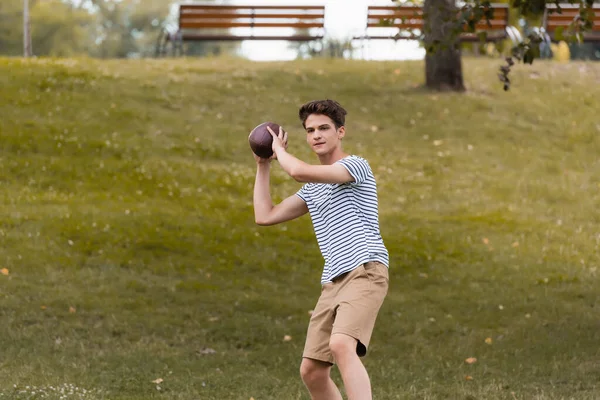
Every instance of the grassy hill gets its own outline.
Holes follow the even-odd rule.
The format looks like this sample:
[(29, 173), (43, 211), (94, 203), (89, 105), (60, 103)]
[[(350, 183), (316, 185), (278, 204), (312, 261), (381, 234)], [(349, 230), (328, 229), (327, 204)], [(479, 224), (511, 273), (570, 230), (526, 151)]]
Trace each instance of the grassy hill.
[[(303, 61), (280, 63), (255, 63), (234, 59), (111, 61), (0, 59), (0, 354), (0, 399), (279, 399), (308, 399), (298, 373), (306, 325), (320, 290), (321, 259), (308, 217), (275, 227), (258, 227), (253, 223), (252, 194), (255, 166), (247, 141), (248, 132), (265, 119), (280, 122), (290, 133), (290, 151), (304, 160), (316, 162), (306, 145), (296, 109), (307, 100), (333, 97), (349, 110), (345, 150), (368, 158), (378, 178), (382, 234), (391, 254), (390, 291), (379, 317), (367, 363), (376, 399), (596, 399), (600, 397), (598, 295), (600, 255), (600, 162), (600, 95), (600, 64), (546, 63), (514, 67), (512, 91), (504, 93), (496, 77), (499, 60), (465, 59), (466, 94), (429, 93), (420, 88), (424, 68), (420, 62)], [(301, 187), (274, 165), (273, 196), (279, 201)]]

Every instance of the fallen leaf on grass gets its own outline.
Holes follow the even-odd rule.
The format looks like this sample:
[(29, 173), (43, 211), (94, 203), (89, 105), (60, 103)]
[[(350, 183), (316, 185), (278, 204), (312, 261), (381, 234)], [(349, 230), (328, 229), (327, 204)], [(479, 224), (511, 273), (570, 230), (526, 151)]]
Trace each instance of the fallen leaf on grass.
[(470, 357), (466, 359), (465, 362), (469, 364), (473, 364), (478, 361), (477, 360), (475, 357)]
[(489, 245), (489, 240), (488, 238), (484, 238), (483, 237), (482, 242), (487, 245), (488, 243)]
[(75, 308), (71, 306), (70, 308), (69, 306), (69, 313), (76, 313), (76, 309)]
[(199, 350), (197, 353), (201, 355), (215, 354), (217, 352), (213, 349), (209, 348), (206, 348)]
[(283, 341), (291, 341), (292, 339), (293, 338), (289, 335), (285, 335), (283, 339)]
[(152, 382), (156, 384), (159, 384), (163, 382), (163, 379), (162, 378), (158, 378), (152, 381)]
[(473, 380), (473, 377), (468, 375), (466, 377), (465, 375), (465, 380)]
[(8, 276), (9, 274), (9, 270), (6, 268), (2, 268), (0, 271), (0, 273), (4, 274), (2, 275)]
[(485, 339), (485, 343), (488, 344), (492, 344), (493, 341), (492, 338), (489, 337)]

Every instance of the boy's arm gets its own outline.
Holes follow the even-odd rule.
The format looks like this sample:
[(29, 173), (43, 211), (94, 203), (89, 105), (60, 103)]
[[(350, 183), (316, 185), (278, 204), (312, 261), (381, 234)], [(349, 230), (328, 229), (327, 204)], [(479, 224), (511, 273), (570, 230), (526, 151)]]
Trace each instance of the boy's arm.
[(330, 165), (313, 165), (303, 162), (287, 152), (284, 148), (278, 148), (276, 152), (278, 161), (284, 170), (294, 179), (299, 182), (328, 183), (336, 183), (341, 184), (354, 181), (354, 179), (346, 168), (342, 165), (337, 163)]
[(305, 202), (296, 195), (290, 196), (277, 205), (273, 205), (270, 193), (270, 161), (266, 161), (257, 162), (257, 171), (254, 189), (253, 201), (254, 205), (255, 221), (258, 225), (264, 225), (262, 226), (272, 225), (291, 220), (300, 217), (308, 212), (308, 208)]
[(305, 163), (292, 155), (287, 153), (283, 135), (284, 134), (281, 128), (278, 136), (269, 127), (267, 128), (273, 137), (273, 149), (276, 158), (286, 173), (299, 182), (326, 183), (336, 183), (341, 184), (349, 182), (354, 182), (355, 180), (346, 167), (337, 163), (330, 165), (313, 165)]

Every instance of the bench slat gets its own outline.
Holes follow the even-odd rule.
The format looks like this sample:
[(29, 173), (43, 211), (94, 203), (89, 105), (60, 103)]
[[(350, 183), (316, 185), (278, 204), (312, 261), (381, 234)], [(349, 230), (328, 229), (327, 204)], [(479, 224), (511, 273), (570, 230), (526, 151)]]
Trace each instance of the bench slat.
[(180, 17), (181, 20), (194, 19), (232, 19), (254, 18), (261, 19), (290, 19), (313, 20), (317, 20), (324, 17), (319, 15), (303, 14), (260, 14), (254, 15), (250, 14), (214, 13), (195, 13), (193, 14), (185, 14)]
[[(406, 39), (413, 39), (410, 37), (405, 37), (401, 36), (397, 38), (391, 35), (369, 35), (365, 36), (356, 36), (352, 39), (379, 39), (390, 40), (401, 39), (399, 40)], [(465, 34), (460, 36), (459, 40), (469, 42), (479, 42), (480, 38), (475, 34)], [(497, 34), (495, 35), (487, 35), (486, 41), (496, 41), (505, 39), (507, 35), (501, 34)]]
[[(579, 15), (574, 13), (570, 15), (564, 15), (566, 14), (560, 15), (549, 15), (548, 17), (548, 21), (554, 21), (552, 20), (559, 21), (572, 20), (578, 16)], [(592, 19), (594, 21), (600, 21), (600, 15), (596, 14)]]
[[(368, 6), (368, 13), (370, 13), (372, 9), (373, 10), (389, 10), (408, 9), (421, 10), (423, 6), (395, 6), (391, 5), (393, 6)], [(491, 4), (491, 8), (499, 10), (506, 10), (509, 8), (507, 4), (501, 3), (497, 3), (495, 4)]]
[[(560, 3), (560, 7), (563, 12), (565, 12), (565, 10), (579, 9), (579, 4)], [(546, 4), (546, 9), (549, 10), (556, 10), (559, 8), (554, 4)], [(596, 10), (600, 9), (600, 5), (596, 4), (594, 4), (592, 8)]]
[(297, 35), (291, 36), (268, 36), (232, 35), (213, 35), (191, 34), (184, 34), (181, 39), (188, 41), (230, 41), (253, 40), (269, 40), (292, 41), (309, 41), (323, 39), (323, 36), (316, 35), (316, 36)]
[[(558, 22), (556, 23), (550, 23), (546, 26), (546, 30), (551, 32), (555, 30), (559, 27), (569, 28), (569, 23), (567, 22)], [(589, 32), (595, 32), (600, 31), (600, 25), (596, 25), (592, 26), (591, 30), (585, 30), (584, 35)]]
[[(422, 29), (424, 25), (423, 22), (409, 22), (409, 23), (389, 25), (390, 26), (384, 26), (377, 24), (369, 24), (367, 28), (384, 28), (407, 29)], [(492, 24), (490, 27), (486, 24), (480, 24), (482, 25), (477, 24), (476, 27), (477, 30), (501, 30), (507, 26), (504, 24)]]
[[(413, 23), (418, 22), (422, 23), (425, 19), (413, 17), (411, 18), (408, 17), (403, 19), (396, 19), (392, 21), (388, 20), (370, 19), (368, 21), (368, 26), (379, 27), (385, 27), (392, 26), (401, 25), (405, 23)], [(493, 19), (489, 21), (490, 24), (498, 26), (506, 26), (507, 22), (506, 20), (497, 20)], [(485, 20), (480, 20), (476, 25), (487, 26), (489, 22)]]
[(290, 5), (284, 6), (278, 6), (258, 5), (254, 6), (236, 5), (201, 5), (181, 4), (180, 7), (180, 11), (195, 10), (263, 10), (276, 10), (274, 9), (283, 10), (319, 10), (324, 11), (326, 7), (322, 6), (294, 6)]
[(423, 22), (421, 21), (419, 22), (407, 22), (402, 24), (384, 25), (386, 26), (381, 25), (378, 23), (370, 23), (366, 26), (369, 28), (402, 28), (415, 29), (419, 29), (423, 28)]
[(180, 28), (186, 29), (209, 28), (252, 28), (250, 27), (259, 28), (297, 28), (301, 29), (306, 28), (322, 28), (324, 24), (316, 23), (276, 23), (256, 22), (252, 24), (249, 22), (228, 22), (192, 21), (180, 21)]
[[(385, 13), (369, 13), (367, 18), (391, 18), (398, 17), (398, 18), (410, 16), (417, 16), (422, 17), (423, 13), (422, 9), (416, 10), (409, 10), (399, 9), (397, 10), (391, 10)], [(507, 17), (508, 13), (507, 9), (498, 9), (494, 11), (494, 16), (490, 19), (503, 19)]]

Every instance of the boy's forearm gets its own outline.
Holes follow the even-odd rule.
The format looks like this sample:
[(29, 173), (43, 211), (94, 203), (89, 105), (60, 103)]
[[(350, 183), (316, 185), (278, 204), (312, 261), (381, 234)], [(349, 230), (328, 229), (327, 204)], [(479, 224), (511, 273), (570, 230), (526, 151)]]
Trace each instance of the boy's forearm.
[(278, 149), (277, 154), (277, 159), (279, 163), (286, 173), (295, 179), (305, 165), (307, 164), (290, 154), (284, 149)]
[(257, 223), (266, 218), (273, 207), (270, 191), (270, 163), (259, 163), (257, 169), (253, 197), (255, 220)]

